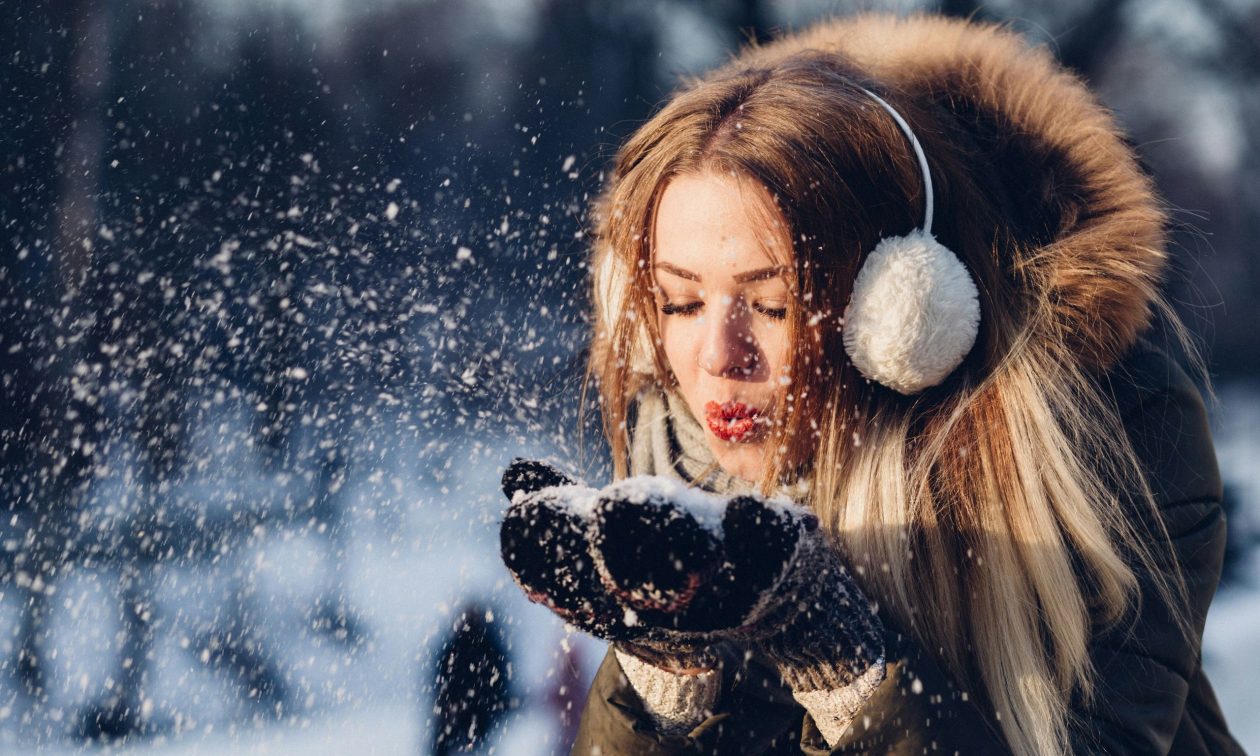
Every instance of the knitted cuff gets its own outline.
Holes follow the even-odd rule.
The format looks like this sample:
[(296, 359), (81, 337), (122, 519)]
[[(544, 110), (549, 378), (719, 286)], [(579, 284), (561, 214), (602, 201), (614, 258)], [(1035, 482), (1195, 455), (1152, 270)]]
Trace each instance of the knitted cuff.
[(642, 637), (632, 641), (625, 640), (616, 642), (616, 649), (621, 656), (634, 656), (640, 661), (669, 672), (717, 667), (720, 661), (710, 643), (697, 644), (679, 637), (670, 637), (667, 631), (661, 634), (667, 637)]
[(809, 597), (802, 603), (814, 605), (782, 625), (781, 633), (759, 641), (760, 649), (774, 661), (785, 682), (795, 691), (835, 690), (845, 688), (877, 666), (881, 674), (884, 666), (884, 652), (881, 623), (865, 606), (853, 611), (824, 603), (836, 600)]
[(720, 693), (722, 679), (720, 670), (714, 669), (695, 675), (675, 674), (647, 663), (632, 655), (615, 648), (614, 652), (626, 677), (643, 703), (646, 711), (663, 735), (684, 735), (702, 722), (713, 711)]
[(793, 689), (793, 698), (806, 709), (830, 747), (835, 748), (865, 703), (885, 677), (885, 662), (881, 658), (848, 686), (832, 690), (822, 689), (806, 691)]
[[(839, 641), (828, 639), (814, 645), (781, 644), (778, 637), (762, 644), (763, 651), (776, 662), (779, 671), (784, 680), (794, 692), (828, 691), (846, 688), (865, 676), (877, 673), (882, 680), (885, 665), (882, 650), (864, 645), (852, 646), (849, 640)], [(832, 649), (848, 648), (851, 652), (844, 656), (825, 652), (828, 647)]]
[(766, 618), (764, 625), (778, 628), (778, 632), (759, 641), (760, 649), (774, 661), (785, 682), (796, 692), (829, 691), (846, 688), (875, 667), (882, 678), (884, 663), (883, 626), (868, 602), (829, 549), (820, 541), (800, 557), (801, 566), (782, 588), (786, 595), (795, 596)]

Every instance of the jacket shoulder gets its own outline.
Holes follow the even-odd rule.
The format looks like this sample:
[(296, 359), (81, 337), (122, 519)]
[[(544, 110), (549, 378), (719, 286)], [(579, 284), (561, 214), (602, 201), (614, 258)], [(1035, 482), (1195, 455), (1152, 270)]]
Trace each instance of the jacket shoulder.
[[(1216, 724), (1209, 734), (1222, 746), (1211, 752), (1231, 752), (1229, 735), (1201, 668), (1201, 639), (1208, 608), (1217, 587), (1225, 548), (1226, 526), (1221, 506), (1222, 486), (1204, 404), (1200, 393), (1184, 370), (1162, 350), (1142, 340), (1102, 379), (1101, 390), (1111, 396), (1149, 484), (1169, 544), (1156, 550), (1154, 567), (1169, 577), (1180, 575), (1187, 603), (1175, 609), (1167, 605), (1148, 574), (1138, 573), (1141, 597), (1125, 620), (1101, 629), (1091, 641), (1091, 659), (1099, 676), (1093, 702), (1075, 701), (1080, 726), (1073, 733), (1078, 749), (1087, 752), (1183, 752), (1173, 745), (1192, 735), (1199, 722)], [(1182, 632), (1175, 618), (1180, 613), (1189, 623), (1189, 633)], [(1130, 513), (1144, 518), (1149, 509), (1133, 506)], [(1186, 753), (1208, 752), (1191, 748)]]
[(1184, 369), (1162, 349), (1143, 338), (1102, 379), (1101, 390), (1112, 398), (1127, 435), (1141, 463), (1156, 502), (1161, 508), (1180, 503), (1221, 501), (1223, 489), (1211, 433), (1207, 410), (1201, 393)]

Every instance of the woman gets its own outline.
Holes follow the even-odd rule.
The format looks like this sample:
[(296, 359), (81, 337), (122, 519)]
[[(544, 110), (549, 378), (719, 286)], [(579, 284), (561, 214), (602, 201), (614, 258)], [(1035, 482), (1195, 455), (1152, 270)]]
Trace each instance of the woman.
[(1187, 376), (1146, 338), (1156, 316), (1185, 347), (1187, 335), (1158, 289), (1167, 267), (1164, 210), (1108, 114), (1075, 78), (1004, 29), (942, 19), (861, 16), (755, 48), (679, 92), (626, 143), (599, 208), (594, 280), (598, 316), (591, 362), (619, 484), (592, 490), (539, 463), (515, 463), (503, 481), (513, 503), (502, 529), (504, 559), (524, 589), (570, 622), (613, 643), (591, 690), (574, 753), (591, 753), (1242, 753), (1229, 734), (1200, 663), (1200, 638), (1225, 548), (1220, 483), (1202, 400)]

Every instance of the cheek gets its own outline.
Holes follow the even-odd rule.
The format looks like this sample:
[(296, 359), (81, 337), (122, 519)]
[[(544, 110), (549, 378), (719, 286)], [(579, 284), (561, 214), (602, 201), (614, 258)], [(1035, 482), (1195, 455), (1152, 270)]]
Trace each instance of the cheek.
[(683, 374), (687, 372), (687, 365), (686, 356), (691, 350), (692, 334), (688, 331), (687, 324), (663, 319), (658, 325), (658, 333), (660, 337), (664, 354), (669, 368), (680, 381), (685, 379)]
[(787, 325), (777, 323), (763, 327), (757, 336), (759, 349), (764, 356), (771, 373), (771, 379), (776, 381), (779, 376), (787, 374), (789, 359), (789, 345)]

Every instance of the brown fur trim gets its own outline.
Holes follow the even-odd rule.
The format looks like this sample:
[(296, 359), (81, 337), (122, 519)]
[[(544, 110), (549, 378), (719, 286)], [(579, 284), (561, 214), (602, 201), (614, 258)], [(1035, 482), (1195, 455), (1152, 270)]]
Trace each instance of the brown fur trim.
[(993, 160), (1004, 177), (1002, 190), (1015, 198), (1013, 223), (1023, 244), (1001, 263), (1011, 277), (1026, 283), (1031, 302), (1044, 303), (1034, 319), (1037, 336), (1061, 342), (1086, 365), (1105, 370), (1130, 348), (1151, 321), (1151, 305), (1167, 263), (1165, 240), (1166, 215), (1149, 178), (1143, 173), (1112, 117), (1078, 78), (1057, 64), (1048, 50), (1032, 46), (1007, 28), (939, 17), (868, 14), (834, 20), (740, 55), (732, 66), (768, 64), (785, 55), (809, 49), (839, 52), (893, 94), (952, 113), (955, 123), (973, 136), (981, 154)]

